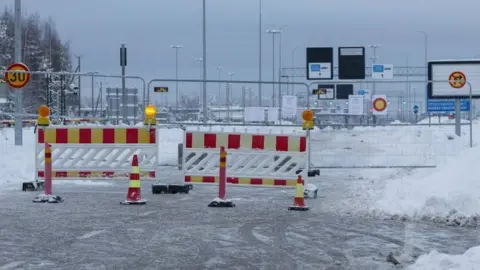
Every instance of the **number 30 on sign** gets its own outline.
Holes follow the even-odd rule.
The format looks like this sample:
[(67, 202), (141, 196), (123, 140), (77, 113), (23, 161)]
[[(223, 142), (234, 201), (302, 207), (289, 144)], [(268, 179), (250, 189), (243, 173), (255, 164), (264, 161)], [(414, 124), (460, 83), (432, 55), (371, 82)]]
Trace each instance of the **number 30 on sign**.
[[(28, 83), (30, 79), (30, 74), (28, 73), (23, 73), (25, 72), (29, 72), (28, 68), (25, 64), (21, 63), (15, 63), (11, 65), (10, 65), (5, 72), (4, 76), (7, 83), (10, 87), (19, 89), (25, 87)], [(16, 72), (14, 71), (22, 71), (22, 73)]]

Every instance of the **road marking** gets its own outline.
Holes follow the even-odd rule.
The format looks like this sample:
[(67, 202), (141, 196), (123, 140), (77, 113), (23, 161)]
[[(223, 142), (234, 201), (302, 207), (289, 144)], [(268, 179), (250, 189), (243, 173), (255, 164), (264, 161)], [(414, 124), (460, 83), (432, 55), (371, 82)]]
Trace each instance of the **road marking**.
[(25, 262), (23, 261), (15, 261), (17, 262), (13, 262), (3, 265), (4, 266), (0, 266), (0, 270), (5, 270), (17, 268), (19, 266)]
[(105, 230), (101, 230), (99, 231), (93, 231), (85, 234), (79, 237), (76, 238), (80, 240), (81, 240), (90, 238), (97, 235), (105, 232)]

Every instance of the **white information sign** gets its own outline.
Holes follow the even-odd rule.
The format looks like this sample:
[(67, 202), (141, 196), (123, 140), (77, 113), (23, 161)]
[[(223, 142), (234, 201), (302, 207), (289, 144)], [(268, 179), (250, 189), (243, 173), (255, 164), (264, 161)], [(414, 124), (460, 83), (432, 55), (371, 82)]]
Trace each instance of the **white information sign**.
[(247, 122), (264, 122), (265, 120), (265, 111), (264, 107), (245, 107), (244, 112), (244, 121)]
[(308, 77), (311, 79), (332, 79), (332, 63), (309, 63), (308, 66)]
[(288, 96), (282, 96), (282, 116), (283, 118), (294, 117), (296, 116), (297, 108), (297, 96), (290, 95)]
[(273, 107), (275, 108), (268, 108), (267, 111), (267, 118), (268, 122), (274, 122), (278, 120), (279, 120), (279, 108), (277, 107)]
[(364, 96), (362, 95), (349, 95), (348, 104), (348, 113), (351, 115), (363, 115), (364, 113)]
[(373, 64), (372, 67), (372, 79), (376, 80), (393, 79), (394, 76), (393, 71), (394, 69), (393, 64)]

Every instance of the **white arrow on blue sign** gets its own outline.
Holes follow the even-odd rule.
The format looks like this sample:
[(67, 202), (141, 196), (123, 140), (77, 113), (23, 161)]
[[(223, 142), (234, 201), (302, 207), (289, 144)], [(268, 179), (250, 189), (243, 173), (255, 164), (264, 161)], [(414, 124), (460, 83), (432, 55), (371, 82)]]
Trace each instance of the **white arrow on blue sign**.
[(419, 110), (419, 106), (418, 105), (414, 105), (413, 107), (413, 111), (416, 115), (417, 114)]

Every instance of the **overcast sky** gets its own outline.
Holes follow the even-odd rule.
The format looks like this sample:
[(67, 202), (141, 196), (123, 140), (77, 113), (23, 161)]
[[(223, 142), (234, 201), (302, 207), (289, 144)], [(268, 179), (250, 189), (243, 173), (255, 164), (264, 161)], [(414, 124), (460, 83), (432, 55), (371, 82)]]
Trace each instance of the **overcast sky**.
[[(417, 30), (427, 31), (429, 39), (429, 58), (468, 58), (480, 54), (480, 18), (478, 14), (480, 4), (479, 0), (406, 0), (398, 1), (376, 0), (263, 0), (263, 31), (285, 25), (282, 46), (284, 67), (292, 66), (292, 51), (294, 47), (295, 66), (305, 66), (305, 46), (350, 46), (374, 44), (383, 45), (378, 51), (379, 63), (392, 63), (398, 66), (406, 64), (408, 54), (410, 65), (422, 66), (424, 61), (424, 37)], [(119, 73), (119, 44), (125, 41), (128, 47), (128, 74), (144, 76), (148, 79), (156, 77), (171, 78), (175, 76), (175, 51), (168, 46), (179, 43), (185, 47), (179, 51), (179, 77), (184, 78), (200, 78), (200, 64), (193, 59), (202, 56), (202, 0), (23, 0), (23, 9), (28, 12), (39, 12), (42, 17), (52, 16), (62, 37), (71, 41), (73, 54), (83, 55), (81, 68), (85, 71), (97, 71), (101, 73)], [(227, 78), (226, 72), (236, 72), (235, 79), (258, 79), (258, 0), (207, 0), (207, 60), (208, 78), (218, 79), (217, 65), (223, 66), (223, 78)], [(272, 78), (272, 37), (265, 33), (263, 37), (263, 62), (265, 81)], [(14, 0), (0, 0), (4, 4), (13, 6)]]

